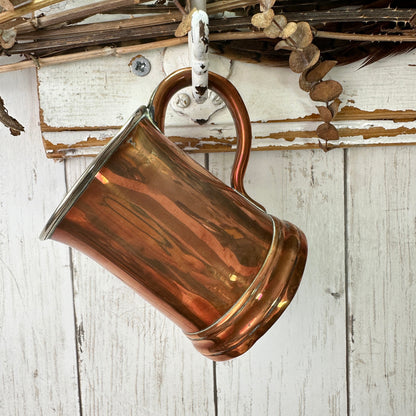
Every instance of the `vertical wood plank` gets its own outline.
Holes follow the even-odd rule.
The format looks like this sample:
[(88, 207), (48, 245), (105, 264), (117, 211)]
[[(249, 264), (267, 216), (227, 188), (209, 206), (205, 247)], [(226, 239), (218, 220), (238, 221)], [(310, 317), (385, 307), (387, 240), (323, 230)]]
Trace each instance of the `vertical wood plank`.
[[(270, 213), (294, 223), (304, 231), (308, 239), (309, 253), (304, 277), (298, 292), (288, 309), (275, 324), (248, 353), (230, 362), (217, 364), (218, 408), (220, 415), (319, 415), (345, 415), (347, 406), (346, 387), (344, 245), (343, 152), (336, 150), (326, 154), (321, 151), (304, 151), (252, 153), (245, 182), (248, 193), (265, 206)], [(210, 154), (210, 167), (214, 174), (226, 181), (233, 155)]]
[(65, 193), (65, 181), (63, 164), (52, 163), (45, 158), (38, 121), (36, 79), (34, 70), (0, 75), (0, 91), (11, 114), (17, 117), (26, 128), (26, 133), (13, 138), (5, 127), (0, 126), (1, 151), (0, 156), (0, 318), (0, 415), (50, 415), (55, 414), (72, 416), (79, 414), (76, 357), (73, 314), (73, 302), (68, 250), (65, 246), (39, 241), (38, 235), (51, 212)]
[[(178, 328), (127, 286), (81, 253), (73, 251), (73, 263), (79, 356), (80, 360), (80, 379), (83, 415), (176, 415), (214, 415), (212, 363), (198, 353)], [(71, 184), (80, 176), (89, 161), (84, 159), (73, 159), (66, 161), (68, 180)], [(197, 155), (198, 160), (203, 163), (204, 155)]]
[(416, 184), (416, 147), (401, 147), (400, 148), (354, 149), (348, 151), (348, 237), (349, 303), (350, 325), (349, 330), (351, 415), (414, 415), (416, 407), (416, 312), (414, 302), (416, 295)]

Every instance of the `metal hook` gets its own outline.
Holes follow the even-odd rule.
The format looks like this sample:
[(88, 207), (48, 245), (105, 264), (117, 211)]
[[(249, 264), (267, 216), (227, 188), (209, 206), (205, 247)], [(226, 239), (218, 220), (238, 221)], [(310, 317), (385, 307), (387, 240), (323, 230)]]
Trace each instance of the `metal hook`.
[(208, 96), (208, 55), (209, 31), (208, 25), (209, 19), (206, 10), (206, 0), (192, 0), (191, 4), (193, 8), (197, 9), (192, 16), (191, 25), (191, 30), (188, 35), (188, 42), (190, 54), (190, 61), (192, 69), (192, 95), (197, 103), (201, 103), (205, 102)]

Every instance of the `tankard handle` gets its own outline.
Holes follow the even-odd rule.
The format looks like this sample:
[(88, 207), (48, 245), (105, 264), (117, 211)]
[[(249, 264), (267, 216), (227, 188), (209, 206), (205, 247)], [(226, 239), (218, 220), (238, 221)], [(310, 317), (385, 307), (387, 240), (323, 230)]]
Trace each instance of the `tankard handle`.
[[(223, 100), (228, 108), (233, 118), (236, 127), (237, 139), (237, 145), (236, 154), (231, 174), (231, 187), (247, 198), (257, 206), (264, 210), (258, 203), (248, 196), (244, 188), (243, 180), (249, 157), (251, 146), (251, 140), (252, 134), (249, 116), (243, 100), (234, 86), (228, 80), (217, 74), (209, 72), (209, 88), (219, 95)], [(164, 129), (164, 122), (167, 106), (170, 100), (174, 94), (183, 88), (191, 85), (192, 81), (192, 72), (191, 68), (184, 68), (176, 71), (171, 74), (161, 82), (153, 94), (148, 107), (151, 109), (154, 121), (162, 132)]]

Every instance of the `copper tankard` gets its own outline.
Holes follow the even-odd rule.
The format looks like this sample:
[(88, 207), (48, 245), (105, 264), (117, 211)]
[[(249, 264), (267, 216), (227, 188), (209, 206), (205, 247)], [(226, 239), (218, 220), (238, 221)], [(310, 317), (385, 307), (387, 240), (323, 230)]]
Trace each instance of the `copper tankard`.
[(290, 303), (300, 283), (307, 255), (307, 244), (304, 234), (295, 226), (270, 215), (245, 193), (243, 182), (251, 145), (251, 126), (247, 111), (239, 94), (229, 81), (215, 74), (209, 73), (209, 87), (224, 100), (235, 122), (238, 141), (230, 188), (212, 175), (162, 134), (167, 104), (174, 93), (191, 84), (191, 69), (178, 70), (165, 79), (156, 90), (147, 107), (140, 107), (83, 174), (56, 210), (42, 232), (41, 239), (52, 238), (82, 251), (124, 281), (178, 325), (201, 353), (213, 360), (226, 360), (240, 355), (249, 349), (270, 327)]

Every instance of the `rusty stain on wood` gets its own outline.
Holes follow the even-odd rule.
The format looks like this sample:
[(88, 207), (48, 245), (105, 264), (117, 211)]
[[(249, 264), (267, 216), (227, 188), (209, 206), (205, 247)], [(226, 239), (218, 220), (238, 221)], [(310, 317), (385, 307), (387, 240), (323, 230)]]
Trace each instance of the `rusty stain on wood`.
[[(402, 145), (411, 146), (416, 145), (416, 142), (403, 142), (399, 141), (394, 143), (390, 142), (391, 143), (386, 142), (382, 143), (378, 142), (370, 142), (365, 144), (361, 143), (355, 143), (339, 141), (332, 142), (328, 142), (327, 147), (328, 150), (339, 149), (353, 148), (360, 147), (385, 147), (398, 146)], [(318, 138), (315, 143), (295, 143), (290, 146), (290, 150), (305, 150), (322, 149), (319, 140), (318, 142)], [(282, 150), (288, 150), (288, 148), (277, 145), (270, 145), (254, 148), (251, 150), (257, 152), (259, 151)], [(229, 150), (218, 150), (216, 152), (226, 152)]]
[(337, 114), (335, 120), (392, 120), (396, 122), (407, 121), (416, 121), (416, 110), (399, 110), (377, 109), (373, 111), (368, 111), (362, 110), (353, 106), (344, 106)]
[[(175, 136), (169, 136), (170, 141), (171, 140), (182, 149), (186, 149), (187, 153), (196, 153), (206, 151), (210, 152), (217, 151), (231, 151), (234, 144), (236, 144), (236, 138), (234, 137), (219, 138), (212, 136), (199, 139), (198, 138)], [(55, 144), (43, 137), (42, 137), (45, 150), (48, 158), (64, 158), (70, 155), (75, 157), (78, 155), (71, 155), (76, 149), (87, 148), (102, 148), (113, 138), (111, 136), (100, 139), (90, 136), (84, 140), (71, 144), (57, 143)], [(94, 156), (98, 153), (93, 151), (91, 154), (83, 154), (78, 156)]]
[[(371, 127), (367, 129), (343, 128), (338, 129), (340, 137), (354, 137), (359, 136), (366, 140), (369, 139), (383, 137), (394, 137), (400, 135), (416, 134), (416, 128), (412, 128), (402, 127), (394, 129), (385, 129), (387, 128), (376, 126), (378, 127)], [(283, 139), (287, 141), (292, 141), (298, 138), (316, 138), (316, 131), (308, 131), (287, 131), (274, 133), (270, 133), (269, 135), (260, 137), (258, 135), (255, 139)]]
[[(335, 119), (335, 121), (355, 120), (391, 120), (395, 122), (416, 121), (416, 110), (401, 110), (395, 111), (382, 109), (378, 109), (373, 111), (365, 111), (352, 106), (345, 106), (340, 110)], [(39, 108), (41, 132), (48, 132), (81, 131), (103, 131), (113, 129), (117, 130), (121, 128), (121, 125), (92, 126), (71, 126), (61, 127), (48, 125), (44, 120), (43, 109)], [(280, 119), (263, 121), (260, 120), (251, 122), (254, 124), (261, 123), (277, 123), (290, 122), (313, 121), (320, 121), (321, 119), (318, 113), (314, 113), (307, 116), (291, 119), (278, 120)], [(296, 136), (299, 137), (316, 137), (316, 133), (312, 136)], [(214, 140), (215, 138), (208, 138)], [(224, 140), (230, 140), (228, 138)]]
[[(362, 110), (353, 106), (344, 106), (337, 114), (334, 121), (355, 120), (391, 120), (395, 122), (412, 121), (416, 121), (416, 110), (398, 110), (378, 109), (371, 111)], [(302, 117), (289, 119), (272, 119), (265, 121), (259, 120), (251, 122), (253, 123), (270, 123), (289, 122), (312, 121), (320, 121), (321, 119), (318, 112)]]
[[(311, 130), (306, 130), (302, 131), (287, 131), (272, 133), (265, 136), (255, 136), (256, 143), (252, 150), (268, 150), (282, 148), (287, 148), (277, 142), (282, 139), (287, 142), (291, 142), (290, 148), (294, 149), (319, 148), (319, 142), (316, 136), (316, 132)], [(369, 140), (369, 144), (357, 144), (332, 141), (328, 143), (328, 148), (348, 147), (370, 145), (380, 145), (380, 143), (371, 143), (371, 139), (386, 137), (395, 137), (401, 135), (416, 135), (416, 128), (401, 127), (394, 129), (388, 129), (378, 126), (367, 128), (339, 128), (340, 138), (356, 137), (360, 137), (365, 140)], [(189, 153), (208, 152), (225, 152), (234, 150), (233, 145), (237, 144), (235, 137), (227, 137), (219, 138), (214, 136), (199, 138), (176, 136), (169, 136), (170, 139), (181, 148), (185, 150)], [(111, 140), (111, 136), (99, 139), (90, 135), (87, 139), (71, 144), (57, 143), (55, 144), (48, 140), (43, 138), (44, 147), (48, 158), (64, 158), (70, 156), (77, 156), (76, 149), (89, 148), (100, 148), (104, 146)], [(316, 143), (294, 143), (294, 139), (316, 139)], [(272, 144), (262, 145), (261, 142), (264, 139), (272, 139), (276, 140), (276, 145)], [(83, 153), (82, 156), (92, 156), (98, 153), (92, 149), (90, 154)], [(390, 143), (390, 145), (401, 144), (399, 139), (397, 143)], [(386, 142), (382, 145), (389, 145)]]

